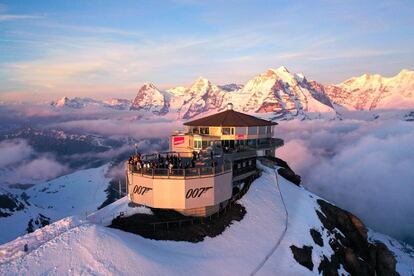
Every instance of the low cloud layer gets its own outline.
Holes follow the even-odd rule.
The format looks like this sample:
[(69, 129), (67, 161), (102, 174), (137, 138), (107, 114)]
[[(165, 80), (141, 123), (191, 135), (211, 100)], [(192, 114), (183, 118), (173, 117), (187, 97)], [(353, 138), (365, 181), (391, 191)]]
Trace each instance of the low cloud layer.
[(50, 179), (54, 178), (68, 171), (67, 166), (61, 164), (55, 159), (53, 155), (46, 153), (38, 153), (23, 139), (12, 139), (0, 142), (0, 184), (13, 184), (17, 183), (22, 184), (29, 184), (41, 182)]
[(277, 134), (285, 139), (286, 145), (278, 150), (278, 155), (289, 163), (303, 178), (304, 185), (310, 190), (361, 217), (368, 226), (376, 230), (393, 236), (401, 240), (414, 244), (414, 178), (414, 127), (413, 123), (394, 120), (378, 121), (370, 121), (347, 120), (343, 121), (293, 121), (280, 123)]

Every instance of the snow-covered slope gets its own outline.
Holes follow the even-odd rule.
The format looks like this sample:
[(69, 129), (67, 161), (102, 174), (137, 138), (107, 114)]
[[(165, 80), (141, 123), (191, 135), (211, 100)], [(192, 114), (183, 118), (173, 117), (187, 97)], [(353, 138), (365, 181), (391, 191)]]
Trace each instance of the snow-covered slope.
[(85, 216), (87, 212), (95, 211), (107, 198), (106, 190), (110, 179), (105, 176), (108, 165), (97, 168), (82, 170), (55, 179), (44, 183), (38, 184), (24, 191), (12, 189), (7, 193), (3, 192), (3, 196), (8, 196), (15, 199), (19, 207), (11, 209), (8, 208), (0, 209), (4, 216), (0, 216), (0, 244), (7, 242), (30, 231), (32, 231), (49, 223), (71, 215), (81, 215)]
[(401, 109), (414, 107), (414, 71), (411, 71), (403, 69), (400, 73), (393, 77), (387, 78), (377, 74), (365, 74), (359, 77), (354, 77), (336, 85), (329, 85), (325, 87), (326, 92), (331, 99), (336, 103), (344, 106), (349, 109), (363, 110), (382, 109)]
[[(240, 201), (248, 212), (242, 220), (231, 225), (220, 235), (214, 238), (208, 238), (198, 243), (148, 240), (139, 236), (103, 226), (104, 217), (112, 217), (122, 211), (131, 211), (125, 198), (102, 209), (85, 221), (77, 218), (67, 218), (0, 246), (0, 275), (76, 274), (121, 275), (248, 275), (252, 273), (259, 275), (310, 275), (317, 274), (321, 263), (333, 260), (332, 241), (338, 240), (337, 235), (345, 235), (335, 228), (331, 231), (326, 229), (317, 213), (323, 211), (318, 204), (318, 197), (284, 179), (272, 169), (263, 166), (263, 175), (253, 183), (249, 191)], [(397, 262), (397, 271), (402, 275), (410, 275), (413, 270), (414, 253), (412, 248), (385, 236), (374, 234), (370, 233), (370, 239), (384, 240), (395, 255)], [(291, 249), (292, 245), (299, 247), (312, 246), (311, 252), (312, 270), (296, 262)], [(314, 229), (320, 233), (323, 245), (317, 245), (310, 234), (310, 229)], [(338, 266), (337, 271), (348, 275), (344, 267)]]

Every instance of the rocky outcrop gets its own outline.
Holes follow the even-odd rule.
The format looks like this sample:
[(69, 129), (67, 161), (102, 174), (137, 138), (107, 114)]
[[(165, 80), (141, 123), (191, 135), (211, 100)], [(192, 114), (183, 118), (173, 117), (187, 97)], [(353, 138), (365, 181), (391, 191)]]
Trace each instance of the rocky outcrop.
[(301, 248), (298, 247), (294, 245), (290, 246), (294, 259), (300, 264), (306, 267), (311, 271), (313, 270), (314, 265), (312, 261), (312, 251), (313, 247), (311, 246), (304, 246)]
[(289, 181), (299, 186), (301, 182), (301, 177), (293, 172), (293, 170), (286, 168), (279, 168), (278, 171), (279, 175), (280, 175)]
[(0, 217), (5, 217), (10, 216), (13, 212), (18, 211), (24, 209), (24, 204), (15, 196), (11, 194), (7, 193), (5, 194), (0, 194)]
[(321, 211), (316, 211), (318, 216), (326, 230), (336, 238), (330, 238), (329, 245), (335, 253), (328, 258), (326, 255), (318, 267), (318, 271), (323, 273), (323, 275), (338, 275), (332, 273), (338, 269), (342, 265), (344, 269), (353, 275), (399, 275), (396, 271), (396, 261), (392, 252), (382, 243), (372, 243), (368, 241), (367, 229), (363, 223), (359, 218), (352, 214), (323, 200), (317, 200), (320, 207)]
[(29, 220), (27, 230), (26, 228), (27, 233), (30, 233), (35, 231), (36, 229), (41, 228), (45, 226), (50, 224), (51, 219), (41, 214), (37, 214), (39, 215), (33, 219), (31, 219)]

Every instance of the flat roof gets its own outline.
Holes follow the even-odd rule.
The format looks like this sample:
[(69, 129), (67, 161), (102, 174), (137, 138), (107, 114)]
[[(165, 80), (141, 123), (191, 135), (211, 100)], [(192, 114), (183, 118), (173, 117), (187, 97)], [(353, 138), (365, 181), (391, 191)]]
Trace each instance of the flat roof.
[(215, 126), (236, 127), (240, 127), (263, 126), (267, 126), (276, 125), (278, 123), (262, 119), (230, 109), (231, 110), (226, 110), (222, 112), (191, 121), (184, 123), (184, 125), (189, 126)]

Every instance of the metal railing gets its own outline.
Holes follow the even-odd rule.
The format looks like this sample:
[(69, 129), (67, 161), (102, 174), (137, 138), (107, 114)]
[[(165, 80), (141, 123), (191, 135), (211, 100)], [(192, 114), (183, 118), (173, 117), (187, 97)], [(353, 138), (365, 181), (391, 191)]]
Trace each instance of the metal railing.
[(232, 170), (232, 166), (231, 162), (227, 162), (219, 166), (211, 166), (190, 168), (180, 169), (156, 168), (140, 168), (132, 164), (128, 164), (128, 171), (134, 174), (139, 174), (143, 176), (154, 178), (194, 178), (217, 175), (233, 171)]

